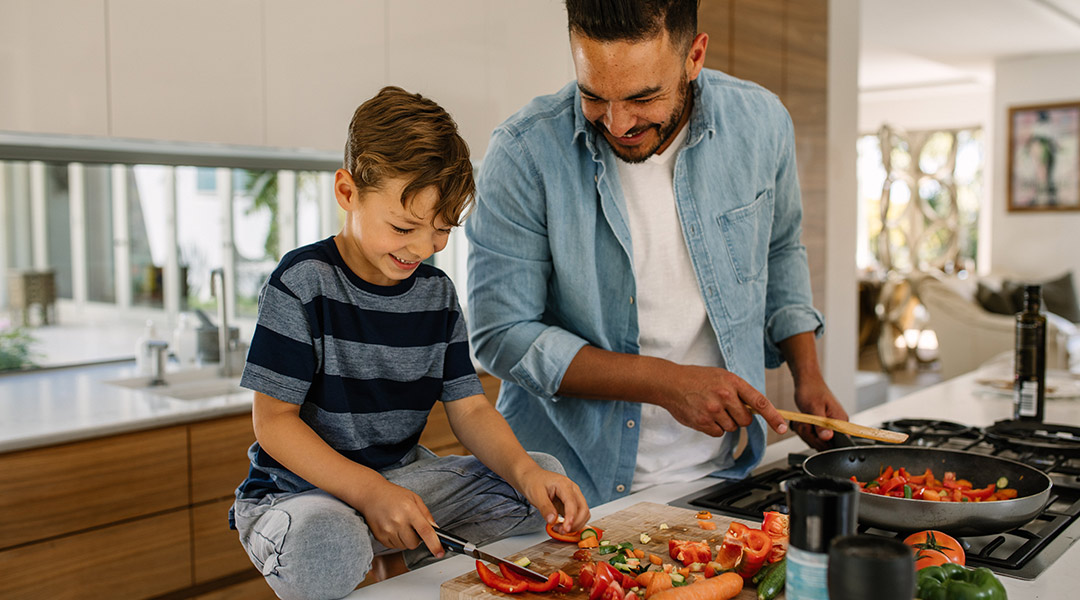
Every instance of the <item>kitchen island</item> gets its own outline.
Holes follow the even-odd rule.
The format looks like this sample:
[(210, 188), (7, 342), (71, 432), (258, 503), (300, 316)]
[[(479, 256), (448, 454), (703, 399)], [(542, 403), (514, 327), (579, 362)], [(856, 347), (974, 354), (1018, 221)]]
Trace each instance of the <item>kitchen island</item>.
[[(876, 425), (889, 420), (904, 418), (942, 419), (983, 427), (1001, 419), (1011, 418), (1011, 398), (976, 383), (979, 374), (973, 372), (924, 389), (892, 402), (878, 406), (854, 415), (852, 421), (867, 425)], [(403, 575), (354, 591), (347, 599), (352, 600), (387, 598), (438, 599), (442, 583), (474, 569), (474, 559), (462, 556), (453, 557)], [(1039, 599), (1054, 600), (1072, 597), (1080, 587), (1080, 547), (1073, 538), (1061, 541), (1070, 545), (1069, 549), (1034, 581), (1000, 577), (1011, 599)], [(706, 478), (692, 482), (654, 487), (593, 508), (593, 519), (598, 519), (641, 502), (667, 503), (717, 483), (716, 479)], [(1047, 400), (1046, 422), (1080, 425), (1080, 398)], [(498, 556), (511, 555), (547, 539), (546, 534), (539, 533), (506, 539), (486, 546), (483, 550)], [(762, 464), (766, 465), (786, 459), (789, 453), (808, 449), (802, 441), (793, 437), (769, 446)], [(1071, 535), (1067, 530), (1062, 536)]]

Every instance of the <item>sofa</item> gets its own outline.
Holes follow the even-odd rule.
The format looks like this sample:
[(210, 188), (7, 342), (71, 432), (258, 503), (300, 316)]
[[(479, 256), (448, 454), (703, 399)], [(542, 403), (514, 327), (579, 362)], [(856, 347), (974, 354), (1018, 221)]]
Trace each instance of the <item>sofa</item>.
[[(978, 279), (974, 275), (964, 280), (938, 272), (920, 272), (909, 276), (912, 288), (927, 311), (927, 327), (935, 332), (938, 342), (938, 358), (942, 377), (947, 379), (974, 370), (1003, 353), (1012, 352), (1015, 342), (1015, 318), (1013, 314), (1003, 314), (1016, 308), (1018, 279), (999, 276)], [(1061, 315), (1047, 312), (1047, 370), (1067, 370), (1080, 375), (1080, 326)], [(1071, 312), (1066, 295), (1063, 311), (1074, 317), (1077, 313)], [(1073, 285), (1069, 275), (1068, 286)]]

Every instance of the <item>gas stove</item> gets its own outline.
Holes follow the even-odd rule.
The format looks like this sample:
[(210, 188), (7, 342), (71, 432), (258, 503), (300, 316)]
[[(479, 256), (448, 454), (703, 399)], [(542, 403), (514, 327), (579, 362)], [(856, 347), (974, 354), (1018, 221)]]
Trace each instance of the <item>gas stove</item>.
[[(907, 445), (966, 451), (1009, 459), (1035, 467), (1047, 473), (1053, 483), (1049, 500), (1042, 512), (1024, 525), (1006, 533), (958, 538), (965, 548), (968, 566), (985, 566), (1000, 574), (1026, 580), (1034, 579), (1064, 553), (1080, 535), (1080, 428), (1058, 425), (1012, 421), (1002, 421), (985, 428), (977, 428), (951, 422), (916, 419), (905, 419), (884, 423), (883, 428), (910, 434)], [(804, 474), (801, 463), (814, 452), (790, 454), (787, 460), (764, 466), (743, 480), (727, 480), (671, 502), (671, 505), (710, 511), (755, 521), (761, 519), (763, 512), (773, 510), (787, 513), (784, 482)], [(909, 532), (887, 531), (860, 525), (858, 530), (860, 534), (903, 539)], [(870, 445), (868, 440), (852, 439), (856, 445)]]

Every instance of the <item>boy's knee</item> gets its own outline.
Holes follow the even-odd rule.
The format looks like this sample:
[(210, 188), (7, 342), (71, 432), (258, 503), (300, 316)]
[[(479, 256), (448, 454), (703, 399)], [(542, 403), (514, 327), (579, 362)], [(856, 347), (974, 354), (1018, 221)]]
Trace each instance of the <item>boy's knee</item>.
[(278, 596), (284, 599), (291, 598), (329, 599), (345, 597), (362, 582), (372, 566), (373, 553), (368, 532), (365, 527), (344, 523), (335, 515), (307, 514), (292, 525), (275, 572), (267, 574), (266, 579)]
[(549, 454), (541, 452), (530, 451), (529, 454), (537, 463), (543, 469), (565, 475), (565, 470), (558, 459)]

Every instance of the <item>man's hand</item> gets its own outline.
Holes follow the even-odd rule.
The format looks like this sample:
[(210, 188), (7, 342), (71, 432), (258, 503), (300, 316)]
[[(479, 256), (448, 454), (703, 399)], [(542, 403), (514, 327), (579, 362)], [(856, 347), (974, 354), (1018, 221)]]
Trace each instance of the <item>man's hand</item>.
[(424, 543), (435, 557), (440, 558), (445, 554), (432, 525), (436, 523), (420, 496), (412, 491), (384, 480), (365, 492), (361, 505), (352, 504), (362, 515), (376, 540), (388, 548), (401, 549), (413, 549)]
[(747, 405), (762, 416), (772, 429), (779, 434), (787, 433), (787, 424), (767, 398), (740, 377), (724, 369), (712, 367), (688, 366), (669, 363), (661, 381), (664, 391), (656, 403), (668, 410), (677, 421), (696, 430), (717, 437), (750, 425), (752, 421), (752, 414)]
[(519, 479), (520, 491), (540, 512), (548, 523), (556, 523), (560, 508), (565, 520), (555, 528), (564, 533), (576, 531), (587, 525), (590, 515), (590, 510), (578, 486), (570, 479), (560, 474), (537, 467), (523, 474)]
[[(795, 401), (800, 411), (805, 413), (844, 420), (848, 420), (849, 416), (829, 389), (821, 377), (805, 377), (795, 383)], [(801, 423), (792, 423), (793, 428), (796, 432), (808, 445), (817, 450), (825, 450), (830, 448), (829, 442), (832, 438), (834, 433), (831, 429), (823, 428)]]

